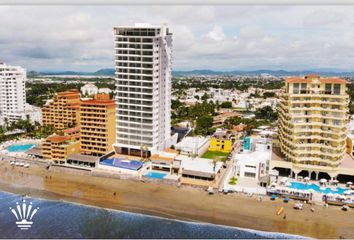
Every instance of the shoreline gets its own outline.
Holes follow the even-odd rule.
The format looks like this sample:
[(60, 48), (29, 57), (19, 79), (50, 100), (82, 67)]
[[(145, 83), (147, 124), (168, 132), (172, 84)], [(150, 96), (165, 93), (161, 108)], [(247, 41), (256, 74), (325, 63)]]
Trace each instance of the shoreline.
[[(177, 222), (187, 223), (192, 224), (196, 224), (211, 225), (216, 226), (222, 228), (233, 228), (237, 230), (245, 231), (253, 233), (256, 233), (260, 235), (264, 235), (268, 236), (271, 235), (275, 235), (287, 237), (291, 239), (293, 238), (296, 239), (302, 239), (307, 238), (309, 237), (298, 235), (285, 233), (266, 231), (262, 231), (254, 229), (223, 225), (215, 223), (210, 223), (201, 221), (197, 221), (192, 219), (180, 219), (172, 218), (164, 216), (160, 216), (151, 214), (137, 212), (129, 211), (125, 211), (117, 209), (99, 207), (95, 205), (90, 205), (81, 203), (78, 201), (69, 201), (61, 199), (62, 200), (55, 199), (43, 198), (32, 196), (30, 197), (33, 198), (43, 201), (62, 202), (69, 204), (91, 208), (102, 209), (109, 211), (117, 212), (119, 213), (139, 215), (141, 216), (155, 218), (162, 220), (169, 220)], [(10, 192), (5, 191), (0, 189), (0, 193), (1, 192), (8, 194), (19, 196), (18, 194)], [(175, 216), (170, 216), (173, 217)]]
[[(1, 161), (0, 166), (0, 189), (12, 193), (57, 201), (63, 201), (127, 212), (131, 212), (196, 223), (207, 223), (235, 227), (241, 229), (298, 235), (317, 238), (354, 238), (354, 212), (351, 208), (348, 212), (341, 211), (339, 207), (332, 207), (326, 208), (315, 206), (315, 213), (310, 211), (310, 205), (305, 205), (303, 211), (293, 210), (293, 203), (284, 203), (280, 201), (270, 201), (268, 197), (259, 203), (255, 197), (248, 197), (241, 195), (225, 195), (221, 194), (209, 195), (203, 190), (187, 187), (178, 188), (173, 186), (128, 180), (124, 180), (77, 174), (66, 170), (54, 171), (48, 171), (41, 167), (33, 165), (28, 169), (10, 166), (7, 162)], [(288, 217), (285, 219), (276, 215), (277, 210), (283, 206)]]

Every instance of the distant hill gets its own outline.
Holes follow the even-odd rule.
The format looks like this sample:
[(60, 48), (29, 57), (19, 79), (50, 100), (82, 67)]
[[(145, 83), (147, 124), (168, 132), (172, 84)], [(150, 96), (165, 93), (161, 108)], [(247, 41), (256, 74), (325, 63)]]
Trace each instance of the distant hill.
[(115, 74), (115, 69), (112, 69), (108, 68), (106, 69), (101, 69), (93, 73), (93, 75), (108, 76), (114, 76)]
[[(227, 75), (231, 76), (234, 75), (253, 75), (268, 74), (276, 76), (291, 76), (304, 75), (313, 73), (317, 73), (323, 76), (347, 76), (354, 77), (354, 72), (349, 72), (337, 71), (334, 69), (313, 69), (301, 71), (272, 70), (261, 70), (243, 71), (239, 70), (227, 71), (217, 71), (206, 69), (201, 70), (181, 71), (172, 71), (172, 75), (175, 76), (201, 75), (216, 75), (214, 76)], [(28, 77), (34, 77), (42, 75), (81, 75), (86, 76), (84, 75), (95, 76), (114, 76), (116, 70), (112, 68), (106, 68), (93, 72), (84, 72), (68, 71), (46, 72), (42, 72), (30, 71), (27, 73)]]
[(29, 77), (33, 77), (47, 75), (73, 75), (92, 76), (114, 76), (115, 72), (115, 69), (111, 69), (107, 68), (108, 69), (101, 69), (97, 71), (93, 72), (85, 72), (67, 71), (59, 71), (41, 72), (31, 71), (27, 72), (27, 76)]
[(322, 70), (315, 69), (311, 70), (297, 71), (275, 70), (264, 70), (242, 71), (238, 70), (228, 71), (224, 71), (202, 70), (180, 71), (173, 71), (173, 76), (178, 76), (199, 75), (231, 75), (229, 76), (236, 75), (253, 75), (268, 74), (276, 76), (290, 76), (305, 75), (313, 73), (317, 73), (323, 76), (354, 76), (354, 72), (344, 72), (338, 71), (332, 70), (334, 71)]

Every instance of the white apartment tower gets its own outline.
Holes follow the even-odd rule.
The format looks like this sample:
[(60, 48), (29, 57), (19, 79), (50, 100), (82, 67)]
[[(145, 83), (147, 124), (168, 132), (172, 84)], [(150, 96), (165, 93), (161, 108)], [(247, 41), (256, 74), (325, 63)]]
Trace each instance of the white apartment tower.
[(21, 67), (17, 66), (9, 66), (4, 63), (0, 62), (0, 125), (10, 122), (16, 121), (20, 119), (24, 119), (29, 118), (33, 122), (41, 122), (41, 109), (37, 107), (27, 104), (26, 101), (25, 83), (27, 78), (26, 74), (26, 70)]
[(170, 127), (171, 111), (171, 66), (172, 44), (172, 34), (166, 25), (156, 26), (145, 24), (136, 24), (133, 26), (123, 26), (114, 28), (115, 42), (115, 62), (117, 91), (116, 102), (117, 100), (116, 123), (117, 143), (113, 146), (117, 153), (136, 155), (140, 156), (142, 152), (150, 154), (164, 149), (170, 147), (171, 135)]
[(0, 62), (0, 118), (5, 119), (5, 118), (11, 121), (17, 119), (11, 119), (19, 112), (24, 111), (26, 102), (25, 86), (26, 76), (26, 72), (23, 68), (16, 66), (10, 66)]

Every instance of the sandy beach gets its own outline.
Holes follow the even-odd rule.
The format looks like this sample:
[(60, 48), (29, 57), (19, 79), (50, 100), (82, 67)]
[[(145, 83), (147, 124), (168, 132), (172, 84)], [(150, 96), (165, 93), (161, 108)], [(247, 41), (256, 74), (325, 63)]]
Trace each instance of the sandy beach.
[[(208, 195), (205, 191), (189, 187), (180, 187), (127, 180), (89, 176), (89, 173), (82, 174), (63, 169), (57, 170), (47, 170), (43, 167), (32, 165), (28, 169), (14, 166), (10, 166), (8, 162), (0, 161), (0, 190), (21, 194), (26, 194), (32, 197), (36, 197), (74, 202), (108, 208), (160, 216), (183, 220), (198, 221), (266, 231), (289, 233), (318, 238), (354, 238), (354, 212), (352, 208), (347, 212), (341, 211), (340, 207), (334, 207), (324, 208), (320, 206), (314, 206), (315, 212), (310, 211), (311, 205), (305, 205), (302, 211), (292, 209), (294, 203), (284, 203), (280, 200), (270, 201), (268, 197), (263, 198), (262, 202), (258, 201), (256, 197), (250, 197), (239, 194), (222, 194)], [(275, 214), (280, 207), (285, 207), (286, 219)]]

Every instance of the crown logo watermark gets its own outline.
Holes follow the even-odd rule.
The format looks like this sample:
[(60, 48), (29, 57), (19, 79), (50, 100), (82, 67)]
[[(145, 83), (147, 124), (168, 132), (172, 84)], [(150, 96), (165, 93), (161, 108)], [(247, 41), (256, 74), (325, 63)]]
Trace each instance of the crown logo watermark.
[(35, 208), (32, 206), (32, 202), (31, 202), (28, 204), (27, 204), (25, 199), (23, 199), (22, 202), (22, 204), (18, 202), (16, 202), (16, 206), (17, 205), (15, 209), (11, 208), (12, 207), (9, 208), (16, 218), (17, 219), (16, 224), (21, 230), (27, 230), (32, 226), (33, 222), (32, 220), (34, 216), (37, 212), (39, 208), (40, 207)]

